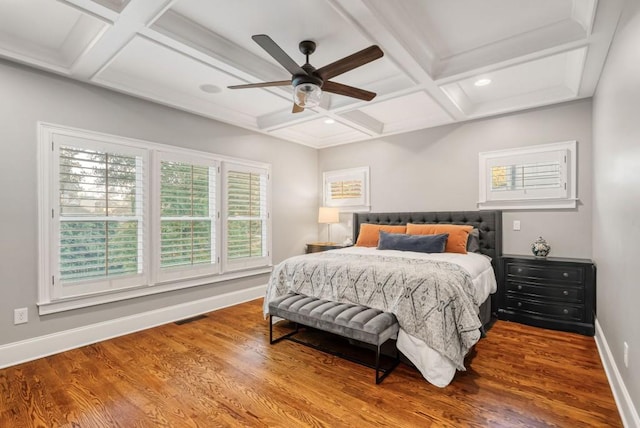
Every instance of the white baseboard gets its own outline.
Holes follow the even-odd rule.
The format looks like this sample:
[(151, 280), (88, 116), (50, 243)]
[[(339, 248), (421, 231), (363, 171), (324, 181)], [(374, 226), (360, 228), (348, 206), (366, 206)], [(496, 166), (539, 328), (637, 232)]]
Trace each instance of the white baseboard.
[(105, 340), (213, 311), (259, 298), (264, 296), (266, 289), (266, 285), (254, 287), (204, 299), (180, 304), (129, 316), (76, 328), (0, 346), (0, 369)]
[(640, 428), (640, 418), (637, 410), (629, 394), (612, 354), (609, 346), (603, 332), (597, 319), (595, 320), (595, 338), (598, 350), (616, 402), (623, 424), (627, 428)]

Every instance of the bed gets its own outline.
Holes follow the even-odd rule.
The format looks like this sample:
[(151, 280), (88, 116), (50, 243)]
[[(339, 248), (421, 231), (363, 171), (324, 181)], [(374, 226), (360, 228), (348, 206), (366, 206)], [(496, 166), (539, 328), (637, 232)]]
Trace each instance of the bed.
[(423, 224), (448, 224), (469, 225), (478, 230), (478, 252), (464, 255), (448, 253), (429, 254), (361, 247), (353, 247), (292, 257), (277, 265), (272, 273), (265, 296), (264, 313), (268, 314), (268, 302), (291, 292), (343, 303), (355, 303), (394, 313), (401, 324), (397, 339), (397, 347), (431, 384), (441, 387), (449, 385), (457, 370), (465, 370), (464, 357), (489, 325), (492, 312), (492, 295), (501, 279), (499, 265), (502, 252), (502, 215), (500, 211), (458, 211), (453, 212), (365, 213), (355, 213), (353, 219), (353, 236), (356, 243), (362, 224), (390, 225)]

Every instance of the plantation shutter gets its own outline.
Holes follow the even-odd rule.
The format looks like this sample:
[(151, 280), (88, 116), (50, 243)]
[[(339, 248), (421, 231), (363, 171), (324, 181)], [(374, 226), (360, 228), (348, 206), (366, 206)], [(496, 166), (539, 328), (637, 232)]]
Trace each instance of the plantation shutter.
[(489, 167), (487, 200), (492, 201), (520, 199), (519, 200), (533, 199), (537, 200), (567, 198), (568, 192), (568, 186), (567, 167), (569, 154), (567, 150), (555, 150), (524, 155), (499, 157), (487, 160), (487, 167)]
[[(217, 217), (216, 190), (217, 165), (212, 162), (176, 160), (167, 159), (160, 162), (160, 264), (161, 270), (194, 269), (200, 272), (211, 271), (210, 267), (217, 263), (216, 240), (216, 221)], [(164, 157), (171, 158), (170, 154)]]
[(56, 296), (74, 295), (84, 284), (91, 283), (90, 289), (96, 291), (135, 285), (139, 282), (131, 282), (131, 277), (139, 277), (144, 271), (144, 158), (142, 153), (137, 154), (123, 148), (70, 137), (60, 137), (54, 149), (57, 153), (56, 177), (57, 189), (57, 211), (57, 222), (55, 227), (58, 244), (54, 257), (57, 262), (57, 278), (65, 290), (58, 292)]
[(269, 252), (268, 194), (268, 170), (231, 164), (227, 164), (225, 176), (226, 188), (226, 258), (229, 265), (243, 267), (263, 265), (268, 264)]

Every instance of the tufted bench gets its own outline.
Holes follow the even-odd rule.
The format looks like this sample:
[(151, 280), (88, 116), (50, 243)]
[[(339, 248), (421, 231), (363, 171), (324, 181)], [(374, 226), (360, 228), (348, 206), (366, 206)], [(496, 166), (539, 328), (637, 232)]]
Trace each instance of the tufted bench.
[[(292, 338), (298, 331), (298, 324), (329, 332), (340, 336), (376, 346), (376, 361), (374, 366), (352, 358), (346, 358), (376, 369), (376, 384), (380, 383), (398, 364), (399, 359), (396, 351), (396, 358), (392, 366), (386, 369), (380, 367), (380, 347), (389, 339), (397, 335), (399, 328), (398, 321), (394, 315), (380, 310), (353, 304), (343, 304), (298, 294), (290, 293), (269, 303), (270, 343), (273, 344), (283, 339), (287, 339), (319, 349), (317, 346)], [(283, 318), (296, 323), (296, 330), (273, 340), (273, 316)], [(324, 352), (331, 352), (323, 348)]]

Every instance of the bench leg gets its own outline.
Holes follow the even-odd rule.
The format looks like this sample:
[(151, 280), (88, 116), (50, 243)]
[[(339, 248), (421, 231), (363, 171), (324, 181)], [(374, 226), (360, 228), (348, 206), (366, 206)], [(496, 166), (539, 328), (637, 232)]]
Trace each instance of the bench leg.
[[(376, 384), (380, 384), (399, 364), (400, 360), (399, 355), (399, 351), (396, 347), (396, 354), (395, 359), (393, 363), (389, 368), (385, 369), (381, 369), (379, 364), (380, 356), (380, 346), (382, 346), (377, 344), (375, 369), (376, 371), (375, 376)], [(380, 377), (379, 373), (383, 373)]]
[(269, 336), (270, 344), (273, 344), (285, 339), (289, 338), (299, 332), (299, 324), (295, 322), (295, 330), (275, 339), (273, 339), (273, 323), (272, 319), (273, 317), (270, 313), (269, 318)]

